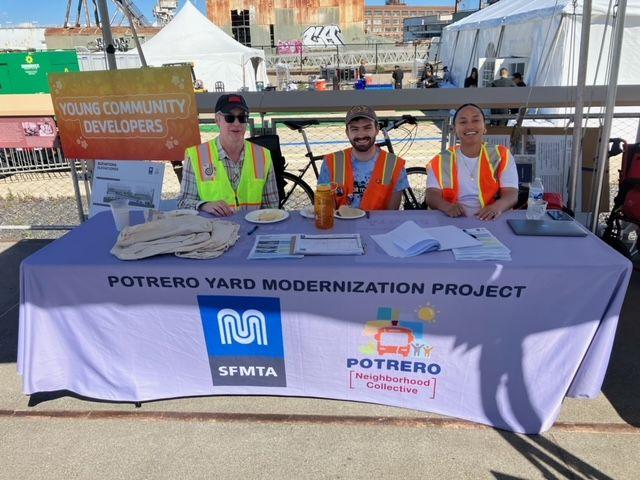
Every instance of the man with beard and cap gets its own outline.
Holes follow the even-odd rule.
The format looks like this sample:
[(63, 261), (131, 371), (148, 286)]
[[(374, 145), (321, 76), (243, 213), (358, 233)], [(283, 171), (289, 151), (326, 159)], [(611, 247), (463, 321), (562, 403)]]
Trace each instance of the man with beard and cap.
[(278, 208), (279, 200), (276, 179), (269, 150), (244, 139), (249, 113), (248, 107), (243, 97), (237, 94), (220, 95), (215, 107), (215, 119), (220, 131), (219, 136), (209, 142), (187, 148), (178, 206), (182, 208), (200, 210), (218, 216), (230, 216), (238, 209)]
[(353, 107), (346, 113), (346, 133), (352, 147), (325, 156), (321, 169), (318, 184), (334, 184), (337, 206), (347, 205), (365, 210), (393, 210), (399, 208), (403, 190), (409, 187), (403, 159), (378, 148), (375, 142), (379, 129), (377, 116), (374, 110), (367, 106), (362, 105)]

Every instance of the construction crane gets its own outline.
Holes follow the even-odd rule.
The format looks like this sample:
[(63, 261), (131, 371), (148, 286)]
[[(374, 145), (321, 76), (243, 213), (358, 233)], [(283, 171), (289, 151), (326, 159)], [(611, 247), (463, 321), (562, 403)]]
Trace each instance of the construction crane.
[(178, 7), (178, 0), (158, 0), (156, 5), (153, 10), (153, 14), (156, 19), (156, 21), (159, 26), (163, 26), (169, 23), (173, 18)]
[[(124, 18), (130, 17), (136, 27), (145, 27), (150, 25), (148, 20), (132, 0), (112, 0), (117, 9), (113, 19), (111, 21), (112, 26), (118, 24), (115, 20), (118, 15), (122, 15), (121, 23)], [(91, 17), (88, 4), (88, 0), (77, 0), (77, 11), (75, 27), (81, 27), (80, 22), (83, 5), (86, 13), (86, 26), (91, 28)], [(67, 0), (67, 5), (64, 28), (70, 28), (70, 22), (69, 24), (71, 9), (74, 0)], [(91, 0), (93, 4), (93, 12), (96, 26), (100, 26), (100, 22), (97, 7), (96, 0)]]

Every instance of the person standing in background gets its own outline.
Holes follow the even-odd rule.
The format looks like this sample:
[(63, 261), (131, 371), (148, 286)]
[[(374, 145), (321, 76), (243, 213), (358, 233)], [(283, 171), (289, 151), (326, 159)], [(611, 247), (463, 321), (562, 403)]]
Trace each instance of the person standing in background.
[(446, 83), (451, 83), (451, 76), (447, 66), (444, 66), (443, 69), (443, 82)]
[(358, 71), (359, 75), (359, 79), (365, 79), (366, 71), (366, 65), (365, 67), (366, 61), (363, 59), (362, 58)]
[[(523, 81), (522, 74), (516, 71), (513, 75), (513, 81), (517, 87), (525, 87), (527, 86), (525, 82)], [(516, 109), (510, 109), (511, 114), (518, 114), (520, 109), (514, 108)]]
[(513, 75), (513, 82), (519, 87), (525, 87), (527, 86), (525, 82), (523, 81), (522, 74), (518, 72), (515, 72)]
[[(499, 74), (499, 78), (495, 79), (490, 85), (492, 87), (516, 87), (516, 85), (510, 77), (510, 73), (508, 69), (503, 67), (504, 68), (500, 68)], [(491, 109), (491, 115), (502, 115), (511, 113), (509, 109), (504, 108), (502, 109)], [(508, 121), (507, 119), (499, 119), (490, 121), (492, 125), (505, 126), (507, 125)]]
[(397, 89), (402, 89), (402, 83), (404, 75), (404, 73), (397, 64), (392, 73), (392, 77), (394, 84), (394, 88)]
[(471, 71), (470, 75), (466, 78), (464, 84), (464, 88), (477, 88), (478, 86), (478, 72), (477, 68), (473, 67)]

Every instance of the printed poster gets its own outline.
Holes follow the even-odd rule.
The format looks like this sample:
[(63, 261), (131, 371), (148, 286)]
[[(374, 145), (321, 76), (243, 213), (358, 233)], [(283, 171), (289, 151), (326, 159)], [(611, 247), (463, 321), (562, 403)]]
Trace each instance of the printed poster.
[(139, 161), (135, 162), (97, 161), (94, 168), (93, 185), (91, 199), (91, 217), (100, 212), (110, 209), (109, 201), (122, 198), (127, 199), (132, 210), (151, 209), (159, 209), (160, 200), (163, 181), (165, 164), (160, 162)]

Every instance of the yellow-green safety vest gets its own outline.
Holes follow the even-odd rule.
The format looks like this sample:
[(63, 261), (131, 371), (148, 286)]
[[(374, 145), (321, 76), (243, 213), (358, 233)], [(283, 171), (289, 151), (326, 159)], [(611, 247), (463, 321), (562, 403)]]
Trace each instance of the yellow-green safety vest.
[(244, 157), (238, 188), (234, 190), (225, 167), (220, 158), (216, 138), (206, 143), (191, 147), (186, 150), (186, 154), (192, 165), (195, 175), (197, 187), (200, 199), (207, 202), (224, 201), (229, 205), (254, 209), (261, 208), (264, 186), (272, 165), (271, 155), (269, 150), (245, 140)]

